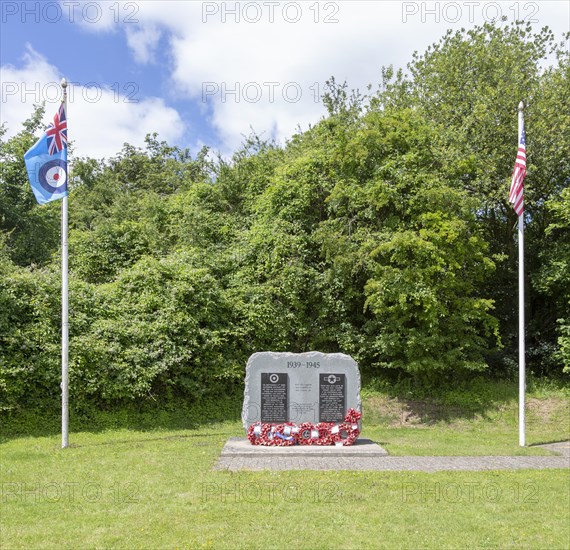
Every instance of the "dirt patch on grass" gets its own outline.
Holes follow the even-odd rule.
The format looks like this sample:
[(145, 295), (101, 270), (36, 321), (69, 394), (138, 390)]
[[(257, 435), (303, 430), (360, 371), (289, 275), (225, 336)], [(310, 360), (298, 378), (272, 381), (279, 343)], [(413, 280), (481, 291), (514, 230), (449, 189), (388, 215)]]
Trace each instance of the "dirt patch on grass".
[(528, 412), (536, 420), (548, 423), (554, 421), (566, 421), (569, 426), (570, 424), (570, 400), (562, 398), (553, 398), (555, 397), (543, 399), (535, 398), (530, 398), (526, 400), (526, 408)]
[[(383, 395), (376, 395), (363, 399), (363, 415), (366, 422), (393, 427), (401, 427), (422, 428), (441, 422), (460, 425), (478, 419), (516, 421), (518, 405), (516, 401), (496, 402), (485, 405), (474, 403), (472, 407), (445, 404), (427, 399), (408, 399)], [(526, 402), (527, 414), (532, 423), (544, 423), (567, 422), (570, 428), (570, 400), (558, 397), (548, 398), (528, 398)]]
[(443, 404), (427, 399), (408, 399), (385, 396), (374, 396), (363, 399), (363, 413), (368, 422), (375, 424), (383, 424), (392, 427), (410, 427), (419, 428), (428, 426), (441, 421), (449, 422), (457, 420), (475, 419), (476, 411), (471, 408)]

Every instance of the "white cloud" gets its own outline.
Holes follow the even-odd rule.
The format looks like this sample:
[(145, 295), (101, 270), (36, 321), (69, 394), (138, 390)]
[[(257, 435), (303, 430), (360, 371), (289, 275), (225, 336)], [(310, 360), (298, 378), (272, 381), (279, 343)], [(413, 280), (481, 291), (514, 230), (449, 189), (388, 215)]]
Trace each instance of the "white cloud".
[[(497, 17), (505, 17), (505, 24), (517, 19), (534, 19), (535, 29), (549, 23), (557, 32), (565, 31), (560, 21), (568, 21), (568, 4), (556, 2), (398, 2), (392, 1), (372, 2), (360, 1), (318, 2), (268, 2), (261, 0), (246, 2), (144, 2), (139, 4), (139, 27), (146, 30), (144, 48), (135, 43), (131, 44), (135, 57), (146, 60), (157, 43), (152, 30), (161, 27), (169, 38), (168, 60), (172, 63), (171, 77), (178, 97), (186, 97), (209, 107), (212, 123), (220, 138), (222, 149), (227, 152), (237, 147), (250, 127), (280, 139), (288, 138), (298, 125), (305, 127), (324, 114), (324, 107), (314, 100), (315, 93), (331, 75), (341, 82), (346, 79), (350, 87), (364, 90), (369, 83), (375, 87), (380, 81), (381, 66), (405, 67), (415, 50), (423, 52), (428, 45), (439, 40), (448, 28), (471, 27)], [(300, 98), (284, 97), (288, 90), (292, 95), (296, 86), (301, 91)]]
[[(115, 29), (120, 25), (127, 23), (135, 24), (139, 22), (136, 16), (138, 9), (138, 2), (118, 2), (82, 0), (59, 0), (60, 18), (70, 23), (80, 25), (86, 30), (92, 32), (108, 32)], [(42, 17), (46, 17), (46, 9), (45, 7), (41, 9)], [(57, 15), (52, 1), (50, 8)]]
[(17, 68), (10, 65), (0, 65), (1, 100), (0, 107), (0, 123), (5, 123), (8, 129), (8, 135), (13, 135), (21, 130), (21, 123), (30, 117), (33, 111), (33, 105), (41, 103), (45, 96), (49, 96), (52, 102), (57, 102), (61, 92), (59, 85), (61, 78), (56, 68), (51, 65), (28, 45), (27, 50), (23, 57), (23, 68)]
[[(382, 65), (406, 66), (415, 50), (423, 53), (428, 45), (439, 40), (449, 28), (469, 28), (499, 16), (508, 24), (517, 19), (532, 20), (535, 30), (549, 24), (559, 38), (566, 29), (570, 8), (568, 2), (491, 2), (297, 1), (185, 2), (164, 0), (137, 2), (82, 2), (73, 9), (75, 21), (91, 32), (124, 32), (135, 61), (142, 66), (159, 61), (169, 73), (170, 82), (163, 83), (170, 99), (190, 101), (202, 108), (207, 124), (213, 127), (219, 138), (218, 145), (226, 155), (235, 149), (252, 127), (256, 132), (282, 140), (290, 136), (298, 126), (305, 128), (326, 113), (318, 99), (325, 81), (333, 75), (339, 83), (347, 79), (349, 87), (364, 90), (368, 84), (378, 86)], [(117, 99), (113, 90), (105, 89), (96, 105), (85, 102), (76, 105), (77, 115), (70, 112), (72, 125), (78, 115), (96, 125), (106, 117), (108, 147), (85, 141), (94, 149), (115, 152), (124, 140), (139, 144), (147, 131), (158, 131), (163, 139), (170, 141), (183, 134), (182, 122), (175, 112), (157, 98), (143, 99), (137, 104), (129, 104)], [(17, 71), (15, 82), (58, 82), (57, 71), (45, 62), (30, 64), (29, 60)], [(23, 120), (31, 111), (31, 102), (24, 106), (11, 104), (7, 120)], [(156, 128), (147, 126), (156, 120)], [(62, 1), (61, 6), (75, 3)]]
[(155, 60), (155, 53), (161, 34), (160, 30), (155, 26), (149, 26), (147, 27), (127, 27), (126, 29), (127, 43), (133, 52), (136, 61), (141, 64), (145, 64)]
[(224, 12), (223, 4), (205, 3), (194, 5), (194, 12), (183, 30), (173, 24), (170, 43), (173, 62), (172, 78), (177, 91), (201, 103), (207, 102), (212, 111), (211, 121), (218, 133), (224, 150), (233, 150), (252, 127), (258, 132), (283, 140), (291, 135), (298, 126), (306, 128), (309, 123), (317, 121), (325, 112), (320, 100), (324, 82), (333, 74), (341, 82), (346, 78), (351, 86), (363, 88), (369, 83), (377, 82), (381, 66), (394, 60), (393, 44), (395, 36), (385, 23), (380, 25), (382, 18), (396, 19), (400, 16), (399, 3), (366, 3), (366, 11), (357, 1), (350, 4), (328, 3), (281, 3), (272, 14), (264, 2), (238, 3), (241, 8), (238, 23), (236, 14)]
[(158, 132), (160, 138), (173, 143), (183, 134), (184, 126), (177, 112), (173, 109), (166, 106), (162, 98), (148, 98), (136, 103), (125, 102), (125, 96), (117, 96), (113, 89), (101, 89), (99, 100), (89, 100), (81, 94), (77, 94), (78, 100), (69, 106), (70, 117), (69, 132), (77, 151), (84, 155), (99, 157), (109, 156), (118, 152), (124, 143), (140, 146), (144, 144), (144, 137), (149, 133)]
[[(142, 147), (146, 133), (158, 132), (161, 138), (169, 142), (176, 142), (184, 133), (184, 125), (177, 111), (167, 106), (162, 98), (145, 98), (135, 102), (111, 87), (98, 86), (86, 87), (74, 85), (71, 81), (68, 90), (68, 116), (69, 138), (73, 144), (76, 155), (98, 158), (112, 156), (120, 150), (125, 142)], [(21, 130), (21, 123), (33, 113), (33, 105), (46, 99), (45, 125), (51, 120), (61, 99), (60, 72), (29, 45), (21, 67), (0, 66), (0, 80), (2, 88), (0, 123), (6, 123), (9, 137)]]

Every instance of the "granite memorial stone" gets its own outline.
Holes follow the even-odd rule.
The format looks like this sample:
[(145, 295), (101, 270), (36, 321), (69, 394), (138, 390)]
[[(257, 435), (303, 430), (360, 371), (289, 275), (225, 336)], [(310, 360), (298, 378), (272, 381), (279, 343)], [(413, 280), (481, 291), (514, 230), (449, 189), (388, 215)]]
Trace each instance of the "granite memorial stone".
[(254, 353), (249, 359), (246, 368), (244, 399), (242, 413), (242, 419), (245, 430), (255, 422), (273, 423), (334, 422), (342, 422), (348, 409), (361, 410), (360, 390), (361, 384), (358, 365), (350, 356), (338, 353), (328, 354), (318, 352), (296, 353), (270, 352)]

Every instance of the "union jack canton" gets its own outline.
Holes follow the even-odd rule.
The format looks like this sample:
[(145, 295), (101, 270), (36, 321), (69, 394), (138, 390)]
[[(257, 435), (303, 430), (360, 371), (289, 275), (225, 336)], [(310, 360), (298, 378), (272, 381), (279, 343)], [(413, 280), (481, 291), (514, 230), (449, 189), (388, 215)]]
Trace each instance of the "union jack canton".
[(52, 123), (50, 123), (46, 131), (48, 146), (48, 154), (53, 155), (59, 153), (65, 147), (67, 147), (67, 123), (64, 103), (62, 103), (58, 111), (55, 115)]

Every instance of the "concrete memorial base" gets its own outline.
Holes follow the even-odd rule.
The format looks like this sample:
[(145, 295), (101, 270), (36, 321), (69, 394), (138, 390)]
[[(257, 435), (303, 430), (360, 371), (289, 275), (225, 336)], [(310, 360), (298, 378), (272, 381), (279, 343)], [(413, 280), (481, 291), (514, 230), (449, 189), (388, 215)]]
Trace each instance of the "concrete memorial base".
[(389, 455), (386, 450), (370, 440), (364, 438), (358, 439), (352, 446), (322, 446), (296, 445), (288, 447), (278, 447), (251, 445), (247, 438), (233, 437), (228, 440), (221, 452), (220, 458), (247, 457), (307, 457), (312, 456), (324, 458), (325, 457), (380, 457)]

